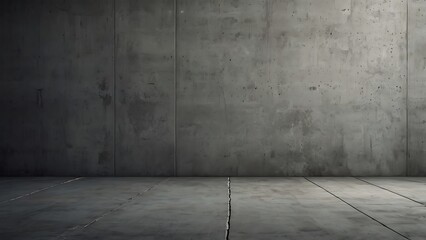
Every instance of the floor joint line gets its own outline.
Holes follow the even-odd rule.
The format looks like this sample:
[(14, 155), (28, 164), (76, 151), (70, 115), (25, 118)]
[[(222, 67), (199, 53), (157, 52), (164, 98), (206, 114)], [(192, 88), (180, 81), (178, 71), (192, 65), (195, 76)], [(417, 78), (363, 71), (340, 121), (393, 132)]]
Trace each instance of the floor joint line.
[(407, 182), (413, 182), (417, 183), (424, 184), (426, 185), (426, 182), (422, 181), (417, 181), (410, 179), (405, 179), (403, 178), (399, 180)]
[(406, 239), (411, 240), (411, 239), (395, 230), (392, 228), (383, 223), (361, 210), (356, 207), (338, 196), (320, 185), (311, 180), (306, 177), (304, 177), (306, 180), (333, 196), (341, 201), (354, 209), (359, 212), (386, 228), (397, 234), (402, 237)]
[(353, 177), (356, 179), (360, 181), (364, 182), (368, 184), (376, 187), (386, 191), (390, 192), (399, 196), (407, 199), (414, 202), (419, 204), (423, 206), (426, 206), (426, 204), (411, 198), (404, 195), (398, 193), (386, 188), (370, 182), (366, 180), (362, 179), (358, 177)]
[(55, 187), (65, 184), (69, 183), (82, 179), (82, 177), (77, 177), (79, 178), (74, 178), (57, 184), (51, 185), (50, 186), (35, 190), (29, 193), (24, 194), (17, 197), (16, 197), (0, 202), (0, 205), (3, 204), (11, 202), (19, 199), (33, 195), (37, 193), (42, 192)]

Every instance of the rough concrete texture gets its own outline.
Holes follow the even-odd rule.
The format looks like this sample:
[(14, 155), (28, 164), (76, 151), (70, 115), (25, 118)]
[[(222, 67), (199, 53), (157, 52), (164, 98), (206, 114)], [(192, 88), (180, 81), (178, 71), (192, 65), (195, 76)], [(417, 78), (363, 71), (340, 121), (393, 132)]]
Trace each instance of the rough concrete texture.
[(336, 1), (332, 0), (264, 1), (210, 1), (180, 0), (179, 4), (178, 33), (178, 85), (178, 171), (180, 175), (262, 175), (266, 176), (291, 175), (405, 175), (405, 144), (406, 138), (405, 107), (406, 37), (406, 3), (400, 0), (384, 1)]
[[(226, 178), (85, 178), (65, 183), (70, 178), (31, 179), (0, 179), (0, 196), (23, 197), (0, 204), (0, 239), (16, 240), (103, 239), (110, 240), (119, 239), (277, 239), (312, 240), (371, 239), (379, 240), (426, 239), (426, 209), (424, 205), (408, 199), (404, 195), (420, 200), (425, 201), (424, 191), (426, 178), (365, 178), (361, 180), (353, 178), (251, 178), (231, 178), (231, 208), (229, 237), (225, 238), (228, 218), (228, 187)], [(49, 185), (55, 186), (42, 191), (35, 192)], [(382, 188), (390, 188), (394, 193)], [(366, 183), (366, 180), (376, 185)]]
[(408, 93), (408, 122), (409, 130), (408, 134), (409, 138), (408, 146), (409, 152), (409, 157), (407, 160), (408, 174), (414, 176), (426, 175), (426, 147), (425, 143), (426, 139), (426, 80), (425, 82), (426, 71), (426, 1), (422, 0), (410, 0), (409, 8), (408, 35), (408, 39), (409, 61), (408, 65), (409, 69)]
[(116, 117), (117, 124), (116, 151), (117, 160), (116, 165), (116, 175), (153, 175), (157, 176), (174, 174), (174, 35), (174, 2), (169, 0), (147, 1), (123, 0), (125, 1), (116, 1), (116, 102), (117, 106)]
[[(176, 158), (178, 176), (219, 176), (380, 175), (425, 175), (424, 153), (424, 102), (422, 77), (424, 73), (424, 0), (361, 0), (225, 0), (177, 0), (177, 9), (172, 0), (94, 0), (90, 1), (76, 0), (10, 0), (1, 2), (0, 63), (0, 108), (0, 175), (70, 175), (173, 176)], [(408, 122), (406, 122), (407, 63), (410, 68)], [(407, 25), (410, 55), (407, 61)], [(407, 162), (407, 144), (410, 157)]]

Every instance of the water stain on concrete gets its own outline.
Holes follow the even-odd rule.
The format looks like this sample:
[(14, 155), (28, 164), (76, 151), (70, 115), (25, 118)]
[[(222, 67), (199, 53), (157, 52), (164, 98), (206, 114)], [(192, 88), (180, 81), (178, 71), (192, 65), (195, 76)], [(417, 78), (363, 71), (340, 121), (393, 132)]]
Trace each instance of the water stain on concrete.
[(106, 151), (101, 151), (103, 152), (99, 152), (98, 155), (98, 164), (103, 165), (109, 162), (110, 158), (108, 152)]
[(105, 108), (109, 106), (110, 104), (111, 106), (112, 100), (112, 96), (109, 94), (99, 94), (99, 96), (102, 100), (103, 101), (103, 105)]
[(130, 124), (132, 125), (135, 132), (138, 135), (143, 132), (148, 130), (156, 124), (154, 120), (155, 112), (155, 103), (149, 102), (142, 99), (136, 94), (129, 103), (127, 113)]
[(303, 136), (309, 135), (310, 134), (314, 132), (315, 128), (313, 123), (312, 114), (312, 110), (308, 109), (304, 110), (300, 109), (290, 109), (284, 116), (284, 118), (281, 124), (281, 128), (285, 129), (288, 131), (298, 126), (300, 126), (301, 127)]
[(99, 83), (98, 84), (98, 89), (101, 91), (107, 91), (109, 88), (106, 78), (103, 78), (101, 82)]

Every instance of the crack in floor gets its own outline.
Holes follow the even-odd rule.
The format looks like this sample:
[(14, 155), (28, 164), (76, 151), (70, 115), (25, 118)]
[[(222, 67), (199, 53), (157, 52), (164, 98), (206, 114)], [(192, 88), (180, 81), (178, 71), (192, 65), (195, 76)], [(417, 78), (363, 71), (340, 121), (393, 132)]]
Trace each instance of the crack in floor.
[(133, 196), (129, 198), (124, 202), (120, 203), (117, 207), (114, 208), (109, 210), (91, 221), (83, 225), (78, 225), (71, 227), (64, 232), (55, 239), (57, 239), (66, 240), (68, 236), (71, 233), (77, 230), (81, 230), (81, 231), (89, 227), (107, 216), (121, 209), (126, 206), (135, 199), (143, 195), (147, 192), (151, 190), (162, 183), (166, 182), (170, 178), (167, 178), (154, 184), (150, 186), (141, 192), (139, 192)]
[(358, 180), (366, 183), (379, 188), (386, 191), (390, 192), (399, 196), (407, 199), (419, 204), (423, 206), (426, 206), (426, 204), (422, 202), (416, 200), (404, 195), (398, 193), (386, 188), (370, 182), (366, 180), (365, 180), (357, 177), (353, 177)]
[(70, 183), (81, 179), (84, 177), (79, 177), (77, 178), (71, 179), (60, 183), (58, 184), (52, 185), (44, 188), (38, 189), (29, 193), (21, 195), (17, 197), (16, 197), (0, 202), (0, 204), (3, 204), (17, 200), (22, 198), (27, 197), (40, 192), (45, 191), (54, 187), (56, 187), (65, 184)]
[(305, 179), (316, 186), (320, 188), (328, 193), (341, 201), (354, 209), (359, 212), (371, 219), (378, 223), (384, 227), (390, 230), (400, 236), (406, 239), (411, 240), (411, 239), (406, 236), (383, 223), (373, 217), (361, 210), (356, 207), (338, 196), (320, 185), (311, 180), (306, 177), (304, 177)]
[(227, 181), (228, 189), (228, 212), (226, 225), (225, 240), (228, 240), (229, 238), (231, 222), (231, 179), (232, 178), (228, 177), (228, 183)]

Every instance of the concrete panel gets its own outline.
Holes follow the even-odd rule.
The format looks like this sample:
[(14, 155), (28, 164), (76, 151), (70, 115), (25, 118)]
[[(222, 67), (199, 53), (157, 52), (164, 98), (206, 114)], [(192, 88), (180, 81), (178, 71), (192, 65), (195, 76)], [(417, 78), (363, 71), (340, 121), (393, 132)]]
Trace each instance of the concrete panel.
[(87, 228), (80, 231), (76, 231), (65, 239), (74, 240), (85, 239), (89, 240), (102, 239), (111, 240), (130, 239), (128, 240), (146, 239), (167, 240), (171, 239), (178, 240), (197, 239), (201, 240), (220, 239), (224, 239), (226, 226), (227, 214), (227, 182), (225, 178), (205, 178), (201, 179), (193, 178), (175, 178), (162, 182), (127, 205), (122, 209), (106, 217)]
[(43, 134), (42, 112), (39, 102), (38, 89), (43, 87), (38, 67), (40, 60), (40, 24), (39, 24), (41, 1), (21, 0), (0, 1), (0, 24), (1, 28), (0, 35), (0, 117), (0, 175), (29, 175), (40, 173), (39, 161), (42, 155), (42, 146), (41, 142)]
[(174, 2), (169, 0), (151, 1), (125, 0), (116, 2), (116, 108), (117, 134), (116, 145), (117, 167), (116, 171), (117, 175), (137, 175), (148, 176), (173, 175), (174, 167), (174, 32)]
[(324, 175), (405, 175), (406, 117), (405, 113), (406, 67), (406, 2), (397, 0), (385, 1), (360, 1), (308, 0), (288, 1), (258, 0), (210, 1), (180, 0), (178, 8), (178, 113), (178, 175), (234, 175), (238, 176), (255, 175), (265, 176)]
[(229, 239), (265, 239), (311, 240), (325, 239), (329, 240), (346, 239), (404, 239), (336, 198), (302, 178), (252, 178), (248, 179), (242, 178), (232, 178), (232, 208), (231, 231)]
[(113, 173), (113, 131), (112, 80), (113, 58), (113, 7), (113, 0), (79, 1), (72, 0), (60, 1), (49, 0), (41, 1), (27, 1), (20, 0), (2, 2), (2, 27), (2, 89), (1, 102), (2, 108), (1, 133), (1, 175), (104, 175)]
[(407, 159), (408, 173), (409, 176), (424, 176), (426, 172), (426, 97), (425, 93), (426, 89), (426, 7), (426, 1), (416, 0), (409, 0), (408, 42), (409, 50), (409, 79), (408, 83), (409, 91), (408, 117), (409, 121), (408, 128), (409, 126), (409, 158)]
[(41, 28), (40, 46), (42, 59), (39, 67), (44, 84), (43, 93), (43, 120), (45, 133), (43, 141), (44, 149), (44, 156), (42, 166), (44, 175), (113, 175), (113, 50), (113, 0), (96, 0), (92, 1), (78, 0), (68, 0), (64, 1), (44, 0), (40, 22)]
[[(68, 236), (83, 229), (86, 225), (103, 216), (106, 217), (110, 214), (114, 214), (114, 209), (118, 209), (127, 203), (131, 197), (140, 200), (136, 197), (163, 179), (136, 178), (88, 178), (54, 187), (48, 190), (5, 204), (0, 204), (0, 219), (2, 223), (0, 227), (0, 238), (12, 240), (25, 239), (33, 239), (37, 240), (50, 239), (69, 239)], [(16, 187), (16, 194), (22, 190), (22, 182), (10, 184), (10, 192)], [(32, 187), (42, 182), (33, 180), (25, 182)], [(54, 184), (59, 180), (51, 179), (50, 185)], [(0, 193), (9, 193), (3, 189), (0, 189)]]
[(377, 187), (353, 178), (309, 178), (313, 181), (358, 209), (368, 215), (402, 235), (407, 239), (416, 240), (426, 239), (426, 230), (424, 227), (426, 223), (426, 209), (423, 205)]

